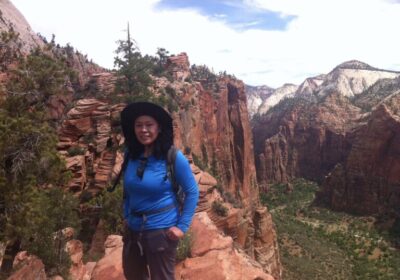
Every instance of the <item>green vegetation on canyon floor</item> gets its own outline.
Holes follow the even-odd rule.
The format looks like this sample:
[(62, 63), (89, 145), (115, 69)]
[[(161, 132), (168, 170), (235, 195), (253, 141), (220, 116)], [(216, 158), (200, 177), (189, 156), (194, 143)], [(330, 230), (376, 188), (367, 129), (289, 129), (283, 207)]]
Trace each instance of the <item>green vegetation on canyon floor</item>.
[(386, 231), (378, 231), (375, 226), (376, 217), (357, 216), (336, 212), (314, 205), (313, 202), (318, 186), (314, 183), (299, 179), (292, 181), (290, 187), (286, 184), (276, 184), (271, 186), (267, 193), (260, 194), (262, 203), (268, 207), (276, 223), (281, 260), (283, 267), (283, 279), (287, 280), (296, 279), (344, 279), (348, 280), (355, 279), (397, 279), (400, 274), (400, 250), (395, 248), (396, 235)]

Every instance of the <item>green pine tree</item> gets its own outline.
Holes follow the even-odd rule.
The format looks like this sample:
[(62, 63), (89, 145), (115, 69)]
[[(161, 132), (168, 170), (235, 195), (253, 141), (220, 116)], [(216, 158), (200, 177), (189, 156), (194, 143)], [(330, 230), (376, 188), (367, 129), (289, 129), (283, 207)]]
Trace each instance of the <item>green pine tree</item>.
[(161, 76), (162, 75), (166, 76), (168, 74), (166, 73), (165, 72), (166, 69), (165, 69), (169, 53), (165, 48), (158, 48), (156, 53), (157, 57), (154, 58), (154, 63), (153, 74), (157, 76)]
[(65, 80), (69, 78), (72, 73), (65, 66), (39, 51), (35, 51), (26, 58), (21, 58), (17, 68), (11, 74), (11, 78), (2, 95), (6, 98), (0, 101), (0, 242), (7, 245), (0, 272), (7, 274), (11, 271), (14, 257), (19, 250), (27, 250), (38, 255), (44, 262), (48, 270), (53, 269), (61, 273), (65, 257), (61, 257), (61, 251), (54, 246), (55, 239), (53, 235), (68, 226), (75, 226), (78, 221), (76, 199), (64, 193), (60, 187), (66, 183), (69, 177), (64, 164), (57, 151), (57, 133), (46, 118), (46, 103), (51, 96), (63, 92)]
[(137, 97), (145, 97), (149, 95), (149, 91), (148, 87), (152, 84), (152, 80), (150, 76), (154, 64), (149, 59), (142, 56), (138, 47), (134, 39), (131, 38), (130, 33), (129, 26), (128, 24), (127, 35), (127, 39), (118, 41), (119, 45), (116, 51), (117, 55), (114, 60), (114, 65), (117, 69), (117, 76), (120, 78), (116, 85), (116, 92), (126, 94), (128, 98)]

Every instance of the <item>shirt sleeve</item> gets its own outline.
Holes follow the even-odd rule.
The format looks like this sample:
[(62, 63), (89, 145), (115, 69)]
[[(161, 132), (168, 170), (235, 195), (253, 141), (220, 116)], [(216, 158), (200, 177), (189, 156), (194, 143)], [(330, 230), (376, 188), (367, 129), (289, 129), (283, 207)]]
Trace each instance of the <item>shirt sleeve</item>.
[(189, 229), (197, 204), (199, 197), (199, 190), (187, 158), (183, 155), (181, 151), (178, 151), (176, 156), (175, 165), (175, 177), (177, 182), (182, 188), (185, 194), (185, 199), (182, 212), (177, 225), (178, 228), (185, 232)]
[[(128, 219), (129, 218), (130, 210), (129, 202), (128, 191), (126, 190), (125, 181), (126, 181), (125, 179), (122, 188), (123, 186), (123, 215), (124, 219)], [(127, 168), (126, 166), (125, 171)], [(128, 164), (129, 166), (129, 163)], [(125, 175), (125, 172), (124, 173)]]
[(126, 197), (124, 197), (123, 200), (123, 213), (124, 219), (128, 219), (129, 217), (129, 199)]

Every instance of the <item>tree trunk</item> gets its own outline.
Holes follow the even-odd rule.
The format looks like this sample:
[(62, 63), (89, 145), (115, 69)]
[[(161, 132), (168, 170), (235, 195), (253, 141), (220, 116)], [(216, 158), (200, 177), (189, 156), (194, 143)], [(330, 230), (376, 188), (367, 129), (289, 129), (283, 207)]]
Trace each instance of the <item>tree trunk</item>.
[(13, 262), (16, 255), (19, 252), (20, 248), (20, 240), (15, 240), (17, 241), (12, 241), (7, 243), (6, 247), (2, 262), (0, 271), (7, 274), (10, 273), (13, 267)]

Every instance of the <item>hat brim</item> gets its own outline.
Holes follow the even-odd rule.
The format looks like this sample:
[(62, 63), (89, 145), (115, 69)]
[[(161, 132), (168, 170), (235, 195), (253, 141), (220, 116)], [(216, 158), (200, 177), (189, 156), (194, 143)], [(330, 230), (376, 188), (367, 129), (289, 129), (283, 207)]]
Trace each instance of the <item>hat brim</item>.
[(170, 131), (172, 136), (173, 129), (172, 122), (172, 118), (168, 112), (160, 106), (153, 103), (147, 102), (136, 102), (130, 104), (125, 107), (121, 113), (121, 124), (123, 133), (125, 138), (128, 139), (135, 136), (134, 135), (133, 127), (135, 119), (141, 116), (145, 115), (153, 117), (159, 124), (163, 130)]

